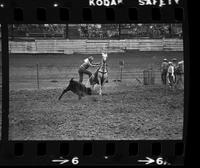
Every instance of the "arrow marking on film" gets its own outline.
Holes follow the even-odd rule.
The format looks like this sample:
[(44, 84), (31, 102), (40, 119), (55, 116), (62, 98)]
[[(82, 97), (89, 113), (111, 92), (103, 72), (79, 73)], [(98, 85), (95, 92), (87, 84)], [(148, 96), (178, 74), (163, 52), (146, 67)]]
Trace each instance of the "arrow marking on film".
[(61, 160), (52, 160), (52, 162), (60, 162), (60, 164), (64, 164), (70, 161), (67, 159), (63, 159)]
[(155, 160), (148, 157), (145, 158), (148, 160), (138, 160), (138, 162), (145, 162), (146, 166), (148, 164), (150, 164), (154, 162), (155, 162)]

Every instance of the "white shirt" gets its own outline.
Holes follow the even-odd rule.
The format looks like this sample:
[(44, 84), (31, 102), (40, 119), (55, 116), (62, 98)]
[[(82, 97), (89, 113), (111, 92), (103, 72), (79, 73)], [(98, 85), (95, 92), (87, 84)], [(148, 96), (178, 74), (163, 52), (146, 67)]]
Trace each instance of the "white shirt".
[(174, 66), (172, 65), (171, 64), (168, 68), (168, 73), (170, 73), (174, 74)]

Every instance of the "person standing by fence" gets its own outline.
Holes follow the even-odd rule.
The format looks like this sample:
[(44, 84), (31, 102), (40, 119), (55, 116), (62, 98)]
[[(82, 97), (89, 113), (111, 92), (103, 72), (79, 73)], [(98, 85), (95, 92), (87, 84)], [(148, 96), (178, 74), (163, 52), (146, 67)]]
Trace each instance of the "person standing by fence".
[(162, 82), (165, 86), (166, 85), (167, 75), (168, 67), (168, 65), (169, 67), (168, 62), (166, 58), (164, 59), (163, 60), (163, 61), (161, 65), (161, 76)]
[(174, 68), (174, 69), (175, 83), (176, 83), (177, 78), (178, 64), (177, 59), (175, 58), (172, 59), (172, 64)]
[(171, 62), (169, 62), (169, 66), (167, 72), (167, 77), (170, 88), (171, 86), (172, 88), (175, 82), (174, 68), (173, 63)]
[(184, 82), (183, 84), (184, 80), (184, 61), (182, 60), (183, 61), (179, 61), (178, 64), (176, 71), (176, 83), (177, 87), (182, 88), (184, 87)]

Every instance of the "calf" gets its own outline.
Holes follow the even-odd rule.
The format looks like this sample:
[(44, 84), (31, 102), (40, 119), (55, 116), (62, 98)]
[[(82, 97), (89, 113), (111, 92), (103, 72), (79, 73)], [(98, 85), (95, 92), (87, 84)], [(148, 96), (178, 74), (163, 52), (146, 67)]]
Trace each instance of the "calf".
[(74, 81), (72, 77), (67, 88), (63, 90), (63, 91), (58, 100), (60, 100), (65, 93), (69, 91), (71, 91), (76, 94), (78, 95), (79, 101), (83, 96), (87, 95), (91, 95), (92, 93), (91, 88), (84, 87), (86, 86), (81, 83), (77, 81)]

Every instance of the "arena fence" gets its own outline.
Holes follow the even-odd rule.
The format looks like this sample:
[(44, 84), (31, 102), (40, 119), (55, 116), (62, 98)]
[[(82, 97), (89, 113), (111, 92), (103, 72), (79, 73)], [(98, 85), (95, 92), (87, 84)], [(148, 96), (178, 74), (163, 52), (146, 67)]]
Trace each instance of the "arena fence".
[(128, 50), (149, 51), (183, 51), (183, 40), (179, 39), (128, 39), (124, 40), (46, 40), (24, 41), (9, 41), (9, 52), (12, 53), (51, 53), (72, 54), (76, 53), (85, 54), (97, 54), (101, 52), (103, 48), (107, 48), (108, 52), (111, 53), (118, 52), (116, 53), (124, 52)]
[[(79, 78), (77, 71), (73, 70), (77, 67), (68, 67), (67, 75), (65, 67), (48, 67), (40, 65), (39, 68), (37, 65), (32, 67), (12, 69), (15, 67), (11, 67), (9, 80), (10, 82), (10, 88), (11, 90), (20, 89), (36, 89), (57, 88), (61, 88), (66, 87), (66, 85), (73, 76), (74, 80)], [(130, 84), (134, 86), (149, 86), (160, 85), (162, 84), (161, 77), (161, 72), (157, 69), (147, 69), (134, 71), (129, 71), (125, 69), (124, 68), (121, 75), (120, 73), (120, 69), (118, 68), (109, 72), (109, 83), (105, 85), (112, 85), (114, 81), (115, 82), (120, 83), (120, 82)], [(83, 82), (85, 85), (87, 82), (88, 77), (86, 75)]]

